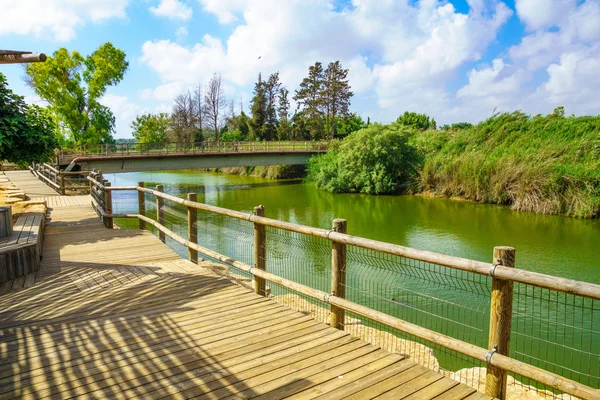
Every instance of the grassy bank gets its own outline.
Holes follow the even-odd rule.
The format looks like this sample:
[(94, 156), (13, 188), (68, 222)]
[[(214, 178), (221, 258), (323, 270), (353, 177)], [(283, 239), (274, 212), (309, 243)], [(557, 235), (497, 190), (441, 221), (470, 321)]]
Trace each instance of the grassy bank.
[[(321, 189), (339, 192), (360, 192), (372, 194), (395, 193), (427, 194), (461, 198), (481, 202), (508, 205), (514, 210), (588, 218), (600, 217), (600, 117), (565, 117), (560, 107), (552, 115), (531, 117), (519, 112), (497, 115), (468, 129), (453, 131), (440, 131), (412, 132), (409, 140), (402, 144), (402, 151), (385, 152), (380, 148), (367, 145), (364, 138), (359, 141), (356, 137), (365, 135), (364, 130), (351, 135), (332, 150), (329, 154), (312, 159), (309, 165), (309, 176)], [(351, 169), (355, 176), (362, 176), (366, 183), (362, 185), (327, 185), (326, 181), (346, 175)], [(372, 129), (369, 135), (400, 135), (407, 135), (393, 124)], [(387, 167), (393, 159), (402, 159), (410, 168), (400, 171)], [(355, 161), (346, 155), (359, 154)], [(393, 183), (379, 186), (378, 182)], [(372, 190), (373, 187), (387, 190)], [(372, 144), (378, 141), (370, 139)]]
[(240, 167), (231, 167), (212, 169), (207, 169), (209, 171), (245, 176), (251, 176), (272, 179), (285, 179), (304, 178), (306, 174), (306, 167), (302, 165), (279, 165), (275, 166)]
[(418, 190), (446, 196), (456, 196), (480, 202), (510, 205), (512, 209), (547, 214), (561, 214), (584, 218), (598, 217), (600, 213), (600, 117), (565, 117), (559, 112), (544, 117), (540, 116), (531, 117), (519, 112), (493, 117), (469, 129), (456, 132), (429, 132), (415, 136), (415, 145), (426, 155), (417, 180)]

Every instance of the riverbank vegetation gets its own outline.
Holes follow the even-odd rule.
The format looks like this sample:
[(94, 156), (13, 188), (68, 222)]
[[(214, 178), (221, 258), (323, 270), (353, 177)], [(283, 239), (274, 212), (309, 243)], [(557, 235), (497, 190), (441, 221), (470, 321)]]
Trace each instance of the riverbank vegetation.
[[(319, 188), (332, 192), (356, 192), (372, 194), (408, 193), (457, 197), (480, 202), (508, 205), (514, 210), (592, 218), (600, 216), (600, 117), (565, 117), (563, 108), (559, 107), (549, 116), (529, 116), (521, 112), (498, 114), (476, 125), (462, 124), (453, 129), (421, 131), (413, 126), (406, 127), (399, 121), (389, 125), (365, 129), (350, 135), (332, 148), (327, 154), (313, 158), (308, 165), (308, 176)], [(377, 141), (390, 139), (390, 135), (395, 139), (390, 151), (382, 151)], [(363, 136), (370, 136), (369, 142)]]

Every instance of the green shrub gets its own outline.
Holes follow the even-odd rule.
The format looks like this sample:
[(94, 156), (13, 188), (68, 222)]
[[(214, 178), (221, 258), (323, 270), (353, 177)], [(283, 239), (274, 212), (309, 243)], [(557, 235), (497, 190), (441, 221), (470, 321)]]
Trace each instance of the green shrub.
[(418, 130), (422, 131), (430, 129), (436, 130), (436, 121), (425, 114), (421, 114), (414, 112), (403, 112), (405, 113), (397, 118), (396, 123), (402, 125)]
[(416, 169), (420, 161), (415, 147), (409, 141), (414, 133), (410, 128), (395, 123), (388, 125), (374, 124), (351, 134), (342, 141), (332, 146), (328, 153), (311, 158), (308, 164), (308, 179), (316, 183), (317, 187), (332, 192), (356, 192), (370, 194), (377, 194), (396, 193), (407, 189), (415, 175)]

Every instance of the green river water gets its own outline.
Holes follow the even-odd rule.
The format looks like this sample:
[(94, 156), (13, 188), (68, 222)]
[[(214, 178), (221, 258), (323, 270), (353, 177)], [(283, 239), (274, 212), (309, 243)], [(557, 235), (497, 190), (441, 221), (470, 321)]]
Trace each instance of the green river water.
[[(515, 246), (517, 268), (583, 281), (600, 284), (600, 220), (585, 220), (514, 212), (506, 207), (419, 196), (375, 196), (327, 193), (301, 181), (276, 181), (252, 177), (193, 171), (158, 171), (107, 175), (113, 186), (135, 185), (139, 181), (146, 182), (147, 188), (162, 183), (167, 193), (184, 197), (186, 193), (197, 192), (199, 202), (251, 213), (254, 206), (264, 204), (266, 217), (327, 229), (334, 218), (346, 218), (350, 234), (421, 249), (488, 262), (492, 260), (493, 246)], [(424, 267), (433, 278), (427, 278), (416, 267), (405, 266), (404, 275), (381, 260), (373, 275), (379, 277), (379, 283), (369, 283), (369, 264), (367, 256), (356, 255), (356, 269), (363, 267), (364, 280), (350, 278), (349, 284), (359, 288), (351, 299), (437, 331), (486, 347), (489, 309), (489, 280), (467, 278), (455, 272), (449, 275), (436, 268)], [(516, 287), (515, 315), (513, 321), (513, 356), (559, 373), (566, 367), (575, 371), (566, 375), (598, 388), (600, 379), (600, 302), (577, 299), (547, 291), (531, 291)], [(317, 244), (302, 249), (302, 255), (314, 269), (310, 277), (284, 269), (283, 262), (294, 240), (270, 243), (268, 270), (326, 291), (327, 274), (317, 265), (328, 265), (330, 254)], [(237, 259), (236, 247), (248, 246), (244, 239), (224, 241), (227, 228), (222, 219), (213, 219), (208, 239), (201, 239), (201, 244)], [(114, 192), (115, 213), (136, 210), (136, 194), (124, 192)], [(443, 367), (454, 370), (466, 366), (454, 358), (436, 354)], [(185, 223), (175, 218), (170, 221), (184, 235)], [(423, 320), (422, 313), (429, 313), (434, 317)], [(246, 253), (241, 261), (252, 263)], [(184, 248), (175, 248), (185, 257)], [(445, 300), (450, 306), (439, 306)], [(374, 296), (368, 292), (381, 290)], [(432, 286), (431, 280), (440, 280)]]

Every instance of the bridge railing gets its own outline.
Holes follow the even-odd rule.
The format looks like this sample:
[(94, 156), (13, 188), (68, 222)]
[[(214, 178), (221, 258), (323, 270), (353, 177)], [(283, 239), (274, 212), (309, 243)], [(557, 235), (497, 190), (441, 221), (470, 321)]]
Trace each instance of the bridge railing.
[(73, 148), (64, 148), (59, 150), (58, 155), (59, 159), (72, 158), (80, 156), (90, 157), (97, 156), (106, 156), (151, 155), (186, 154), (217, 153), (244, 152), (278, 152), (283, 151), (287, 152), (318, 151), (325, 151), (330, 143), (326, 141), (245, 141), (243, 142), (198, 142), (182, 143), (176, 142), (154, 143), (129, 143), (107, 144), (87, 144)]
[(74, 193), (78, 194), (85, 193), (89, 193), (90, 186), (87, 180), (90, 171), (74, 171), (68, 172), (62, 171), (46, 163), (34, 164), (28, 168), (37, 177), (60, 194), (63, 195), (70, 193)]
[(196, 202), (195, 193), (184, 199), (164, 193), (162, 187), (146, 188), (141, 181), (137, 187), (112, 187), (93, 177), (89, 177), (94, 193), (94, 207), (109, 227), (115, 218), (125, 228), (128, 218), (136, 220), (135, 227), (152, 230), (164, 241), (196, 262), (202, 256), (228, 268), (215, 270), (265, 296), (393, 352), (407, 354), (414, 361), (495, 397), (504, 398), (511, 392), (516, 399), (526, 391), (538, 391), (545, 396), (566, 399), (564, 393), (585, 399), (600, 399), (600, 286), (517, 269), (512, 248), (499, 247), (494, 249), (492, 262), (488, 263), (419, 250), (346, 234), (346, 220), (333, 220), (331, 229), (322, 229), (266, 218), (264, 207), (256, 207), (253, 213), (235, 211)]

